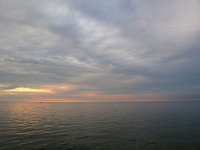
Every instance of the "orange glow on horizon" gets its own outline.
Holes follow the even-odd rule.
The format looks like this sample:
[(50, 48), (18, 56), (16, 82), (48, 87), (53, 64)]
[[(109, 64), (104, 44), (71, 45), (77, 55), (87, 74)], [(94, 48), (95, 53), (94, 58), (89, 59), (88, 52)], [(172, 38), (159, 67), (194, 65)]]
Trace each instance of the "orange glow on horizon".
[(8, 87), (10, 85), (8, 84), (0, 83), (0, 87)]
[(151, 100), (156, 101), (161, 99), (166, 100), (167, 98), (164, 94), (160, 93), (145, 93), (139, 94), (141, 93), (135, 94), (136, 93), (131, 94), (125, 93), (110, 93), (95, 91), (86, 91), (82, 86), (70, 84), (66, 84), (61, 84), (43, 85), (39, 87), (20, 87), (12, 88), (8, 89), (9, 85), (6, 90), (5, 88), (4, 90), (0, 90), (0, 98), (5, 99), (9, 98), (14, 100), (15, 99), (34, 102), (116, 102), (128, 102), (145, 101), (149, 101)]
[(30, 100), (33, 102), (104, 102), (125, 101), (136, 101), (136, 99), (133, 95), (123, 94), (109, 94), (94, 92), (86, 92), (88, 93), (73, 94), (69, 94), (66, 98), (64, 97), (57, 98), (53, 97), (39, 98), (34, 98)]
[[(0, 91), (1, 94), (20, 94), (18, 95), (23, 94), (37, 94), (50, 93), (54, 94), (64, 91), (69, 91), (74, 90), (78, 88), (79, 87), (75, 85), (63, 84), (56, 84), (54, 85), (46, 85), (38, 87), (33, 88), (31, 87), (18, 87), (10, 89), (7, 89)], [(1, 83), (0, 85), (1, 87)]]
[(65, 84), (57, 84), (55, 85), (51, 85), (43, 86), (44, 89), (49, 89), (53, 91), (69, 91), (77, 89), (79, 87), (77, 85)]
[(122, 99), (131, 100), (135, 100), (135, 99), (134, 95), (126, 94), (108, 94), (93, 92), (89, 92), (87, 93), (76, 94), (72, 96), (78, 97), (89, 98), (89, 99), (94, 98), (100, 99), (104, 100), (102, 99), (118, 100), (124, 100)]
[(84, 102), (84, 101), (73, 99), (61, 99), (57, 98), (59, 99), (53, 98), (44, 98), (46, 99), (42, 98), (34, 98), (36, 99), (31, 99), (30, 103), (31, 102)]

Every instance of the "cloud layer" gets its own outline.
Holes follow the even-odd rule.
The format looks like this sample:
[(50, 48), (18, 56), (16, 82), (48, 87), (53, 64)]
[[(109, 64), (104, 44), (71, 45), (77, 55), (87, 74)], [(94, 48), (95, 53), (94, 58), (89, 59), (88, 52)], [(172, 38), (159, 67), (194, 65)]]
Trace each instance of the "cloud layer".
[[(200, 69), (199, 65), (200, 55), (200, 2), (197, 0), (171, 0), (167, 1), (161, 0), (85, 0), (71, 0), (67, 1), (61, 0), (32, 0), (28, 1), (24, 0), (17, 0), (13, 1), (1, 0), (0, 7), (0, 99), (21, 99), (38, 98), (44, 95), (44, 92), (36, 95), (28, 93), (11, 95), (3, 91), (15, 90), (21, 88), (38, 90), (51, 87), (51, 91), (56, 91), (48, 95), (49, 98), (72, 99), (97, 101), (122, 100), (183, 100), (200, 99)], [(77, 87), (72, 89), (58, 88), (63, 86)]]

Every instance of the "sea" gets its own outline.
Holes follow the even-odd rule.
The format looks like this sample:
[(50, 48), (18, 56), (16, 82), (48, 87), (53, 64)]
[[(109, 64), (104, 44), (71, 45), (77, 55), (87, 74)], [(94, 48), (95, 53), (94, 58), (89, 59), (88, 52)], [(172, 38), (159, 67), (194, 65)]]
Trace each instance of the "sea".
[(50, 103), (46, 102), (41, 103), (33, 102), (0, 102), (0, 150), (200, 150), (200, 102), (196, 101), (169, 101), (165, 102), (108, 102), (102, 103), (98, 102), (76, 103)]

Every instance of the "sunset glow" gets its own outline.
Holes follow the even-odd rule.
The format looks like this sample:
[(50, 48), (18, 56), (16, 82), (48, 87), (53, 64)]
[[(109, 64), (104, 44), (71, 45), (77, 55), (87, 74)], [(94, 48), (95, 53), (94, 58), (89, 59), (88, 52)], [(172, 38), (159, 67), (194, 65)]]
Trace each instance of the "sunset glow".
[(8, 93), (17, 93), (15, 94), (20, 93), (52, 93), (54, 92), (48, 89), (39, 89), (27, 88), (23, 87), (20, 87), (16, 88), (7, 90), (3, 90), (3, 92)]

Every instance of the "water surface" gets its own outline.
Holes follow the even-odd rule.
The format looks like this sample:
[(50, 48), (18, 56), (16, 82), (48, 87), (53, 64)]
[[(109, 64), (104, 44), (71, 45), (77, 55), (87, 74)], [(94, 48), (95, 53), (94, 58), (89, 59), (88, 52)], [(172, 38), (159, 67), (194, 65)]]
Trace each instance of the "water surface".
[(0, 150), (51, 150), (55, 149), (64, 150), (174, 150), (200, 150), (200, 102), (158, 102), (112, 103), (42, 103), (20, 102), (0, 102)]

